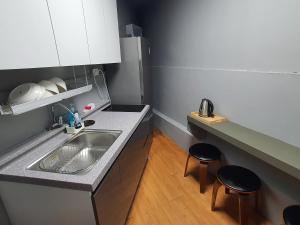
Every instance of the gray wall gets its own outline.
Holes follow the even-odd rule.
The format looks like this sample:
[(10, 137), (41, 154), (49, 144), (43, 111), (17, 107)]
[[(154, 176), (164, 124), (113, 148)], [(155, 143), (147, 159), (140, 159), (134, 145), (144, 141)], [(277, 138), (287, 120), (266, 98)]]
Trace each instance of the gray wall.
[(125, 26), (126, 24), (130, 24), (132, 23), (136, 24), (137, 23), (137, 19), (134, 13), (133, 14), (134, 7), (133, 9), (134, 5), (132, 2), (132, 0), (117, 0), (118, 10), (118, 19), (119, 25), (120, 37), (126, 37)]
[[(288, 1), (280, 0), (275, 1), (269, 0), (250, 0), (246, 1), (228, 0), (223, 1), (211, 0), (193, 0), (189, 1), (180, 1), (176, 4), (166, 1), (153, 15), (152, 23), (146, 24), (147, 33), (152, 42), (153, 70), (156, 82), (156, 108), (176, 120), (184, 124), (186, 112), (198, 109), (201, 98), (208, 97), (215, 103), (217, 112), (229, 117), (231, 120), (300, 147), (299, 132), (300, 128), (295, 121), (296, 117), (300, 112), (300, 107), (297, 103), (300, 92), (299, 86), (300, 82), (300, 32), (298, 28), (300, 2), (295, 0)], [(170, 100), (174, 104), (169, 104)], [(189, 101), (185, 101), (188, 97)]]
[[(187, 149), (188, 145), (195, 142), (187, 128), (186, 116), (190, 111), (198, 110), (201, 99), (205, 97), (210, 98), (215, 104), (216, 112), (226, 116), (232, 121), (300, 147), (298, 116), (300, 112), (299, 100), (300, 92), (300, 43), (299, 18), (300, 2), (296, 0), (287, 1), (283, 0), (249, 0), (245, 1), (231, 0), (205, 0), (175, 1), (157, 1), (153, 11), (148, 8), (144, 8), (146, 17), (142, 18), (144, 30), (151, 41), (152, 49), (154, 92), (154, 107), (156, 111), (157, 125), (176, 140), (179, 144)], [(262, 212), (276, 224), (278, 224), (281, 210), (285, 205), (300, 202), (299, 195), (300, 182), (270, 166), (252, 157), (216, 138), (208, 136), (206, 140), (220, 146), (228, 162), (245, 166), (257, 172), (264, 182)]]
[[(1, 126), (0, 133), (0, 157), (5, 153), (10, 150), (10, 148), (21, 143), (25, 140), (40, 133), (50, 126), (50, 116), (48, 108), (44, 106), (44, 108), (36, 110), (17, 116), (0, 116), (0, 122)], [(73, 71), (72, 67), (55, 67), (51, 68), (30, 69), (14, 70), (4, 70), (0, 71), (1, 82), (0, 83), (0, 100), (1, 104), (5, 104), (7, 101), (7, 97), (10, 91), (17, 86), (23, 83), (30, 82), (34, 82), (36, 83), (44, 79), (49, 79), (56, 76), (61, 78), (65, 80), (73, 80)], [(84, 70), (83, 66), (78, 66), (73, 68), (77, 78), (84, 76)], [(90, 71), (90, 67), (86, 67), (88, 72)], [(80, 80), (77, 82), (81, 84)]]
[(226, 116), (232, 121), (247, 127), (277, 138), (289, 143), (300, 147), (300, 127), (297, 119), (300, 114), (300, 107), (297, 103), (300, 96), (300, 75), (265, 74), (257, 73), (250, 73), (227, 71), (221, 71), (194, 69), (167, 67), (156, 67), (152, 70), (155, 82), (154, 100), (156, 99), (154, 107), (161, 112), (169, 116), (182, 124), (186, 124), (186, 117), (187, 113), (198, 110), (202, 98), (206, 97), (210, 99), (214, 102), (216, 112)]
[[(20, 143), (29, 138), (38, 134), (46, 128), (50, 124), (50, 120), (49, 115), (47, 108), (43, 108), (32, 112), (17, 116), (10, 116), (0, 117), (0, 122), (1, 126), (0, 133), (0, 141), (1, 145), (0, 150), (0, 156), (4, 153), (11, 147)], [(22, 83), (29, 82), (38, 82), (44, 79), (48, 79), (55, 76), (62, 77), (72, 76), (72, 72), (71, 68), (66, 67), (64, 68), (46, 68), (40, 69), (12, 70), (0, 71), (0, 103), (6, 103), (8, 93), (15, 87)]]

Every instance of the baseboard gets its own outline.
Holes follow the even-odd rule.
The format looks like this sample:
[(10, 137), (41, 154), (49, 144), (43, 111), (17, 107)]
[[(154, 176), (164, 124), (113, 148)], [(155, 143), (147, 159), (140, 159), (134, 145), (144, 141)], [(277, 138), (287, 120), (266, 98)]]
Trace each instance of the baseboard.
[(197, 142), (197, 140), (189, 130), (183, 125), (174, 120), (156, 109), (153, 109), (154, 117), (154, 126), (160, 130), (172, 139), (181, 147), (187, 151), (190, 145), (196, 142)]

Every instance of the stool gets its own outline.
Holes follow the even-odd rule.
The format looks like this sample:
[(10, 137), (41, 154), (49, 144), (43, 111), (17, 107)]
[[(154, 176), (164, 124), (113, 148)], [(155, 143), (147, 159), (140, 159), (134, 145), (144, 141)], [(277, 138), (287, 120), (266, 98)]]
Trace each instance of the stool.
[(199, 144), (192, 145), (189, 149), (189, 153), (187, 158), (185, 167), (184, 176), (185, 178), (187, 175), (187, 171), (189, 160), (191, 156), (199, 160), (200, 162), (199, 170), (200, 178), (200, 193), (204, 193), (206, 185), (207, 173), (207, 169), (209, 164), (217, 162), (221, 162), (221, 153), (218, 149), (218, 148), (210, 144), (204, 143), (197, 143)]
[(261, 186), (261, 182), (259, 178), (256, 174), (249, 170), (242, 167), (236, 166), (223, 166), (217, 173), (217, 179), (213, 187), (212, 199), (211, 204), (211, 209), (213, 212), (215, 208), (215, 204), (217, 196), (218, 189), (223, 185), (225, 186), (226, 193), (229, 194), (231, 190), (234, 193), (238, 194), (239, 200), (239, 217), (240, 225), (245, 225), (247, 221), (247, 198), (251, 195), (255, 195), (255, 203), (256, 209), (258, 204), (258, 192)]
[(299, 225), (300, 223), (300, 205), (292, 205), (294, 206), (290, 206), (284, 209), (283, 213), (283, 217), (284, 225)]

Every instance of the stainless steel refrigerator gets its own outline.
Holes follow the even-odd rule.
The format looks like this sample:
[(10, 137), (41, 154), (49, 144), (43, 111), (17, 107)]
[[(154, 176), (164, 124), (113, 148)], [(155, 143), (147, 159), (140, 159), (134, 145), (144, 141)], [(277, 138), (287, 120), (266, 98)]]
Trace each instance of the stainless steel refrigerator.
[(120, 38), (121, 48), (121, 53), (122, 63), (118, 64), (106, 65), (106, 78), (109, 92), (112, 104), (127, 104), (131, 105), (138, 104), (145, 104), (152, 105), (151, 100), (152, 96), (151, 91), (151, 85), (150, 60), (150, 47), (149, 43), (145, 38), (141, 37), (130, 37), (126, 38)]

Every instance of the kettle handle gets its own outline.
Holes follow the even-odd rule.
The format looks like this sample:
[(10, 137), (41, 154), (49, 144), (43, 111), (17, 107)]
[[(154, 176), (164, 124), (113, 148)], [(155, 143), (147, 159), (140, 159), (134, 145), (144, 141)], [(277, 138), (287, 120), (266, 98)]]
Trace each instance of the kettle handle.
[(213, 114), (214, 108), (214, 104), (209, 100), (211, 107), (211, 111)]
[(212, 102), (212, 100), (211, 102), (208, 98), (207, 100), (209, 104), (209, 106), (210, 110), (209, 108), (210, 114), (213, 118), (214, 114), (213, 115), (214, 108), (214, 104)]
[(200, 104), (199, 110), (199, 114), (202, 110), (203, 106), (203, 98)]

